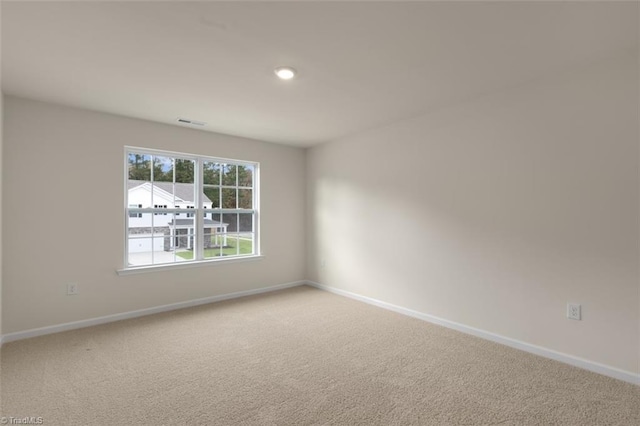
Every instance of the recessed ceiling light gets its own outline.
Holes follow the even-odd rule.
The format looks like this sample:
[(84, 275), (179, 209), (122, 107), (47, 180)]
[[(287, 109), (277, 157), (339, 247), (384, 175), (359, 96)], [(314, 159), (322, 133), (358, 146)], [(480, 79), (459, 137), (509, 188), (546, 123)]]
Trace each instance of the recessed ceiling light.
[(279, 67), (275, 69), (275, 74), (281, 79), (285, 80), (289, 80), (295, 77), (296, 73), (295, 69), (291, 67)]

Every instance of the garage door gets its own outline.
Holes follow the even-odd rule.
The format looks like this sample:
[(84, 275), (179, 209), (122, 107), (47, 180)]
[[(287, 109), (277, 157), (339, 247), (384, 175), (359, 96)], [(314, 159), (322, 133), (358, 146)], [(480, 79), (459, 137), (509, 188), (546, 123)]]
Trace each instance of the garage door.
[(164, 234), (154, 234), (155, 238), (151, 238), (151, 235), (149, 233), (148, 238), (141, 238), (129, 239), (129, 253), (135, 253), (157, 251), (164, 251)]

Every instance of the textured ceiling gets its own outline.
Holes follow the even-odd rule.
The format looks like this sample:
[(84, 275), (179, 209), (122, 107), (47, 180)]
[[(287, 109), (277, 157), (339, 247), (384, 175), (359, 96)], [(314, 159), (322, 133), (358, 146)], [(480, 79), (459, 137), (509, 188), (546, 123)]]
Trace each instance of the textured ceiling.
[[(2, 90), (8, 94), (178, 125), (177, 116), (206, 122), (205, 130), (300, 146), (308, 146), (366, 130), (444, 106), (605, 58), (621, 50), (638, 48), (638, 4), (617, 2), (398, 2), (378, 3), (356, 2), (224, 2), (115, 2), (2, 2)], [(291, 65), (299, 70), (299, 78), (288, 82), (277, 80), (272, 71), (278, 65)]]

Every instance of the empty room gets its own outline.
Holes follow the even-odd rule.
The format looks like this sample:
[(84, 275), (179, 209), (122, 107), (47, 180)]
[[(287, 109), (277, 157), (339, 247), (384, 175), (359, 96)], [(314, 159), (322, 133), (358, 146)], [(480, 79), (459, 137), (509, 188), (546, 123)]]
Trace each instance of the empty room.
[(0, 424), (99, 425), (640, 425), (640, 3), (633, 1), (350, 1), (4, 1), (0, 2), (1, 65), (0, 128)]

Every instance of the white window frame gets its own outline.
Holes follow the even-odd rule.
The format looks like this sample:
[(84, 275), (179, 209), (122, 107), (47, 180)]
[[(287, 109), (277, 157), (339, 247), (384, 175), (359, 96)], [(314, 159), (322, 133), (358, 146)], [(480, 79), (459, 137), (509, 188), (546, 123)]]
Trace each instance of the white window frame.
[[(233, 159), (130, 146), (125, 146), (124, 159), (124, 251), (123, 268), (118, 270), (118, 274), (124, 274), (142, 272), (148, 270), (169, 269), (208, 265), (258, 259), (262, 258), (260, 246), (260, 162)], [(130, 208), (128, 202), (129, 154), (137, 154), (176, 158), (194, 161), (194, 208)], [(135, 213), (142, 214), (192, 213), (195, 218), (193, 259), (166, 263), (143, 265), (130, 265), (128, 260), (129, 252), (129, 223), (130, 215)], [(208, 209), (203, 206), (202, 194), (204, 193), (203, 170), (205, 161), (223, 164), (247, 166), (252, 167), (253, 171), (252, 182), (252, 209), (229, 209), (220, 207)], [(243, 213), (253, 213), (253, 253), (223, 256), (208, 258), (204, 258), (204, 213), (226, 214)], [(151, 181), (153, 181), (153, 159), (151, 165)], [(236, 172), (236, 189), (240, 188), (238, 184), (238, 176)], [(220, 196), (221, 198), (223, 185), (220, 183)], [(236, 192), (236, 200), (240, 196)]]

